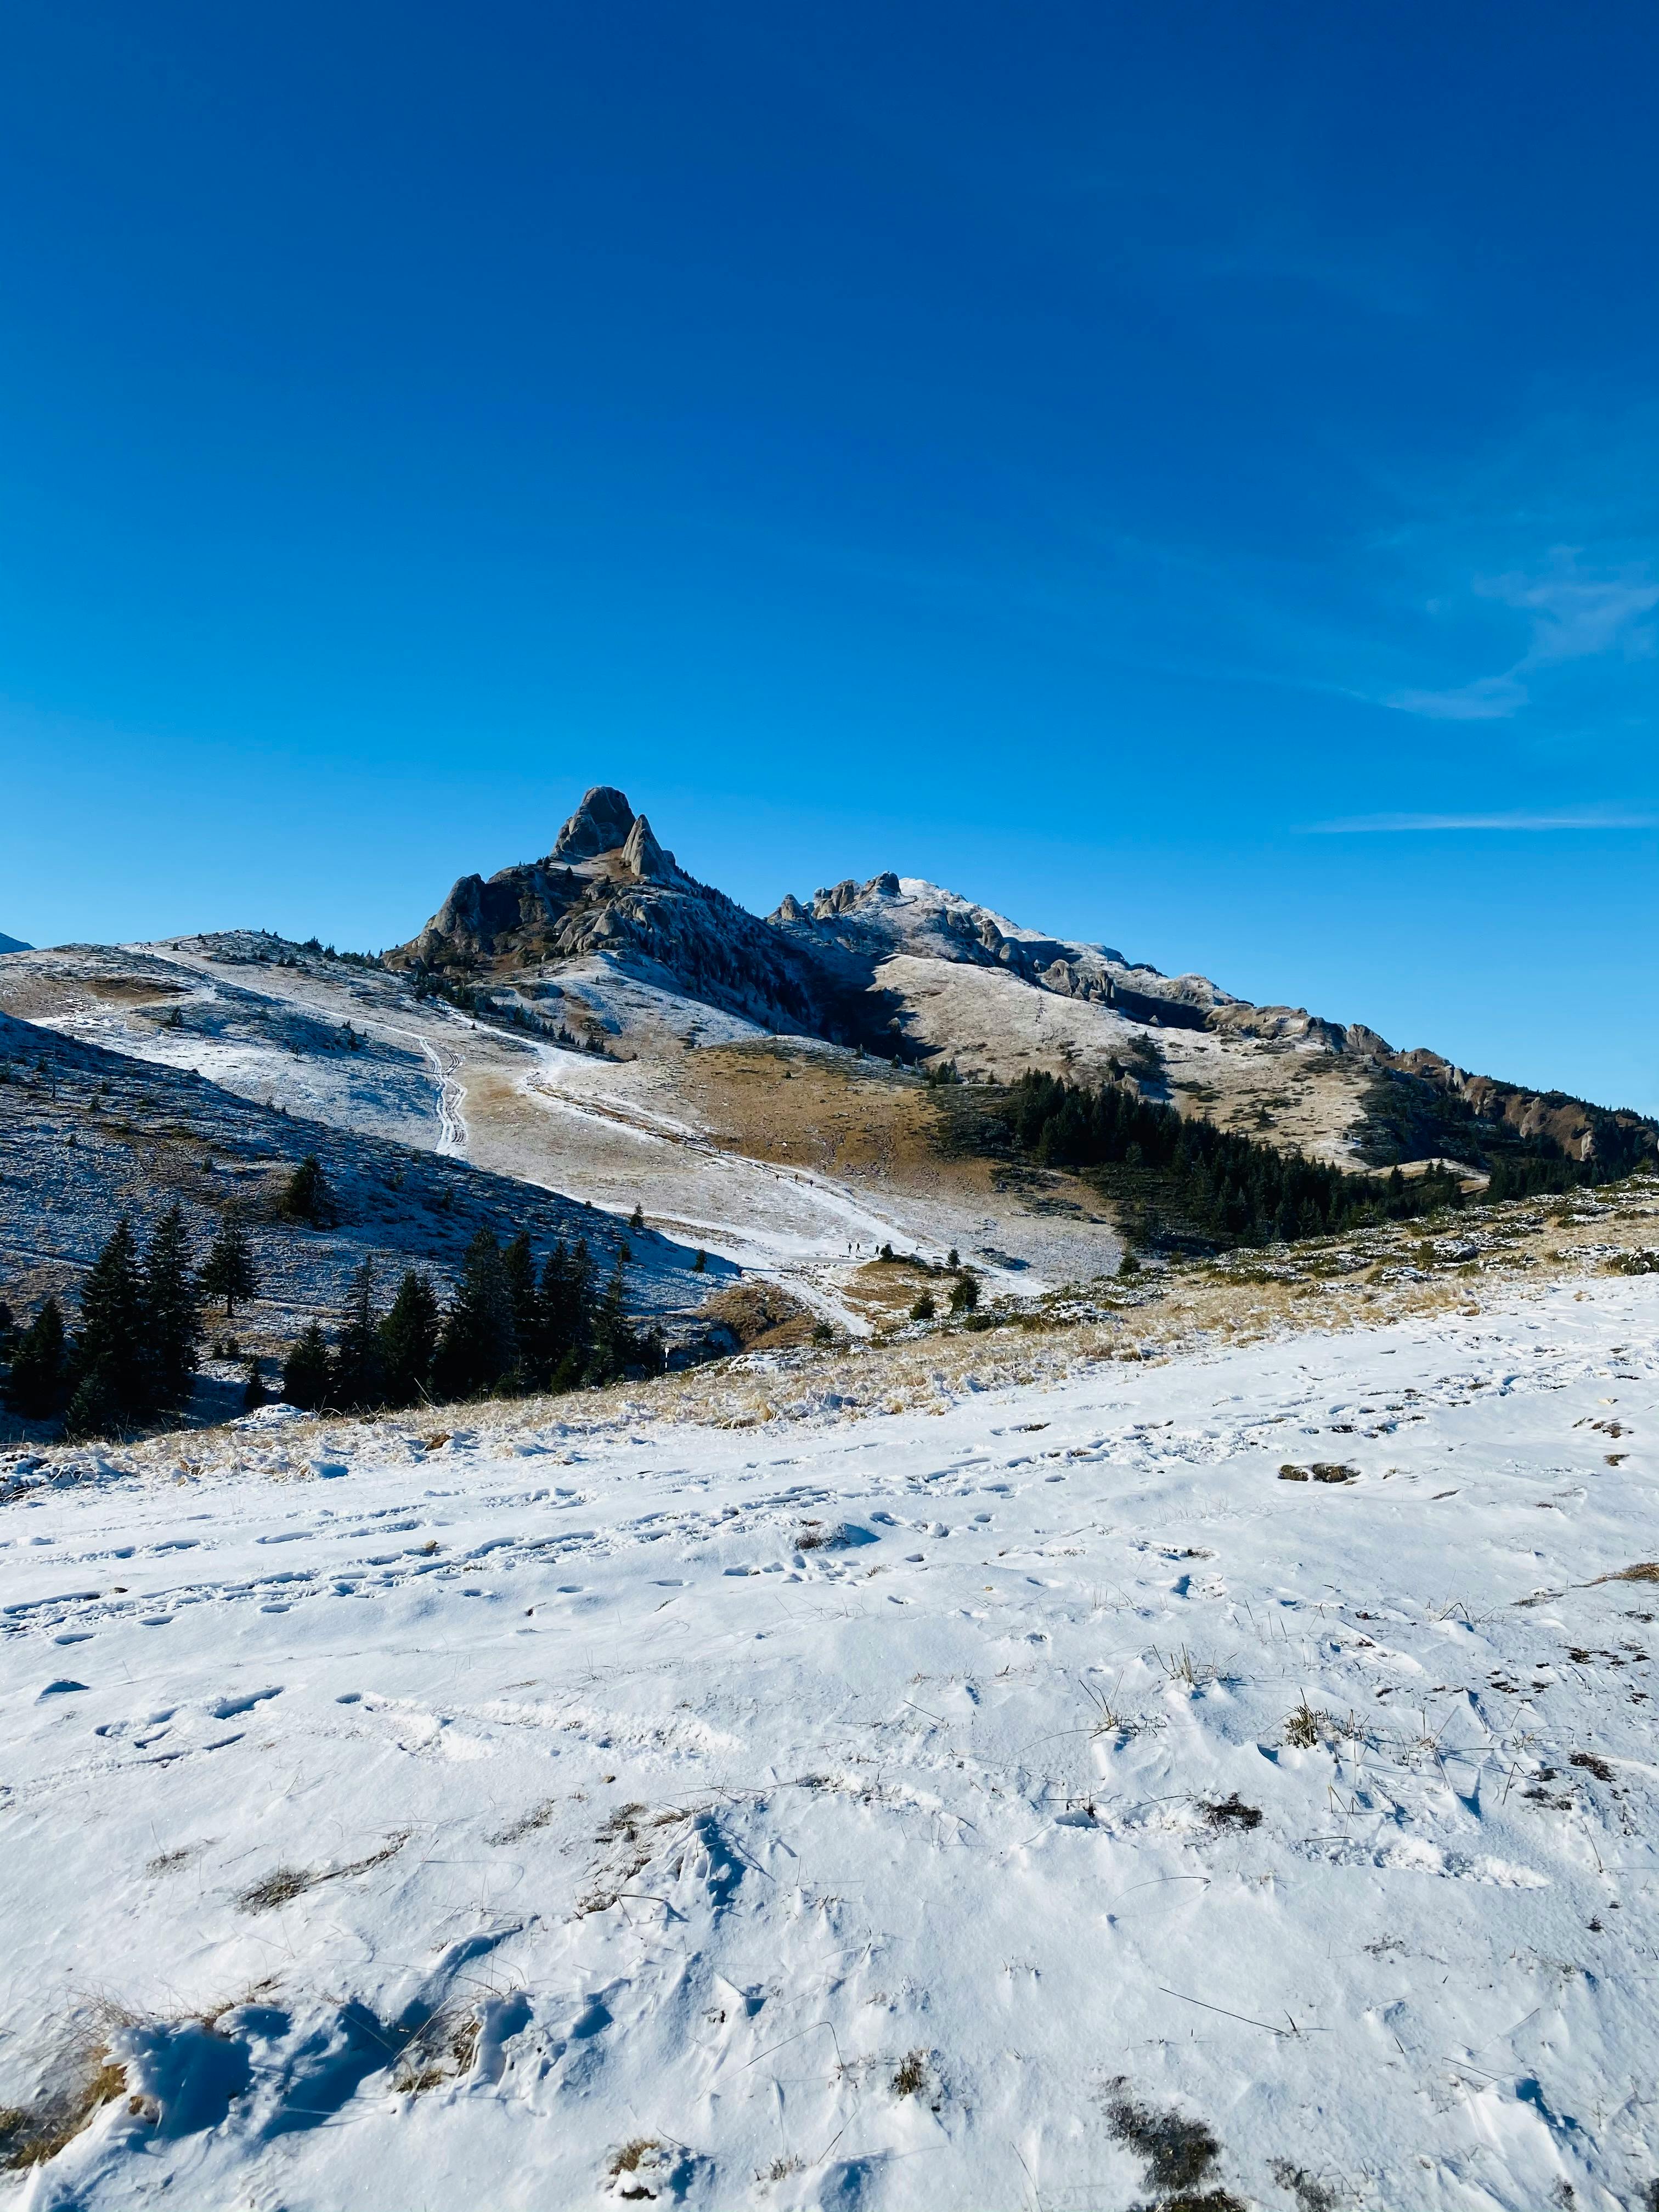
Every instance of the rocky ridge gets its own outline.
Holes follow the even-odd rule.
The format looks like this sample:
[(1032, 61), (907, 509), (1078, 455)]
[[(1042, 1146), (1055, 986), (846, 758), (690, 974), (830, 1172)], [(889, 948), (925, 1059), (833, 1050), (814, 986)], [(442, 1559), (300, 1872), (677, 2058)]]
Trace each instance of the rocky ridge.
[[(1352, 1095), (1355, 1143), (1363, 1156), (1382, 1163), (1431, 1156), (1453, 1137), (1489, 1130), (1548, 1140), (1572, 1158), (1633, 1161), (1659, 1150), (1659, 1127), (1644, 1117), (1478, 1075), (1424, 1048), (1401, 1052), (1367, 1024), (1336, 1023), (1300, 1006), (1255, 1005), (1195, 973), (1170, 977), (1107, 945), (1054, 939), (928, 881), (887, 872), (817, 889), (807, 902), (788, 894), (763, 921), (683, 870), (618, 789), (590, 788), (544, 859), (460, 879), (422, 933), (386, 956), (389, 966), (451, 978), (520, 976), (599, 957), (651, 984), (741, 1016), (769, 1030), (878, 1048), (886, 1056), (927, 1065), (970, 1049), (964, 1024), (1008, 1027), (991, 1001), (926, 1018), (940, 965), (978, 971), (1106, 1017), (1097, 1037), (1103, 1070), (1114, 1042), (1133, 1052), (1136, 1030), (1211, 1039), (1231, 1055), (1300, 1050), (1336, 1061)], [(1034, 1046), (1029, 1064), (1048, 1064)]]

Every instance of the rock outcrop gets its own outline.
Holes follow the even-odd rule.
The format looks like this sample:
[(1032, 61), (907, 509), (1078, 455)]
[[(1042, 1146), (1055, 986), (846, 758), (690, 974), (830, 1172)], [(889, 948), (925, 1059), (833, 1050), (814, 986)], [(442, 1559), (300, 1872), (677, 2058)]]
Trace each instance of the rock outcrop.
[(384, 956), (392, 967), (424, 970), (452, 981), (478, 980), (602, 955), (647, 980), (771, 1027), (863, 1042), (884, 1013), (878, 995), (866, 1006), (838, 975), (722, 893), (686, 875), (619, 790), (599, 786), (588, 791), (544, 860), (504, 868), (490, 878), (464, 876), (417, 937)]

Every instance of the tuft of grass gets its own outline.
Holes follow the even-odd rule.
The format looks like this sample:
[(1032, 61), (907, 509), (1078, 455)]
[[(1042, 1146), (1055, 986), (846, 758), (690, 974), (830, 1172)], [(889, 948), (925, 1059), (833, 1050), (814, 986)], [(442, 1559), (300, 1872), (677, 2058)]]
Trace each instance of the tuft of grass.
[(1202, 1802), (1202, 1808), (1208, 1825), (1218, 1830), (1231, 1828), (1249, 1832), (1259, 1826), (1263, 1816), (1261, 1809), (1244, 1803), (1235, 1790), (1224, 1801)]
[(1206, 1660), (1195, 1659), (1184, 1644), (1176, 1651), (1172, 1650), (1167, 1656), (1156, 1646), (1152, 1647), (1153, 1660), (1170, 1681), (1181, 1683), (1189, 1688), (1196, 1688), (1230, 1679), (1222, 1665)]
[(408, 1832), (394, 1834), (382, 1849), (361, 1860), (332, 1869), (307, 1869), (283, 1866), (240, 1893), (235, 1900), (242, 1910), (252, 1912), (276, 1909), (291, 1902), (308, 1889), (327, 1882), (367, 1872), (389, 1861), (408, 1841)]
[(687, 2178), (688, 2167), (680, 2152), (657, 2138), (634, 2138), (612, 2154), (606, 2169), (611, 2180), (621, 2185), (632, 2177), (629, 2185), (618, 2185), (616, 2194), (622, 2202), (654, 2201), (658, 2194), (642, 2178), (648, 2173), (655, 2176), (670, 2192), (678, 2197)]
[(1269, 2169), (1279, 2186), (1294, 2197), (1299, 2212), (1340, 2212), (1343, 2199), (1334, 2185), (1319, 2180), (1288, 2160), (1279, 2158), (1271, 2161)]
[(112, 2057), (106, 2045), (96, 2042), (72, 2049), (61, 2072), (32, 2107), (11, 2106), (0, 2109), (0, 2171), (21, 2171), (52, 2160), (80, 2134), (102, 2108), (126, 2093), (125, 2068)]
[(1158, 2212), (1247, 2212), (1242, 2200), (1225, 2190), (1211, 2185), (1212, 2172), (1220, 2156), (1221, 2144), (1206, 2124), (1172, 2110), (1161, 2112), (1133, 2099), (1126, 2077), (1117, 2077), (1106, 2085), (1105, 2118), (1114, 2136), (1146, 2161), (1147, 2184), (1159, 2193)]
[(509, 1844), (547, 1826), (556, 1811), (556, 1801), (550, 1798), (485, 1840), (494, 1847)]
[(901, 2061), (891, 2079), (890, 2087), (895, 2096), (908, 2097), (917, 2095), (923, 2090), (927, 2081), (927, 2056), (921, 2050), (913, 2050)]
[(244, 1911), (254, 1912), (276, 1909), (292, 1901), (309, 1888), (319, 1877), (313, 1870), (290, 1867), (281, 1867), (240, 1893), (236, 1901)]
[(470, 2007), (441, 2007), (403, 2047), (393, 2079), (393, 2087), (402, 2094), (420, 2094), (471, 2072), (482, 2033), (482, 2021)]
[(1327, 1710), (1310, 1707), (1304, 1694), (1300, 1703), (1285, 1719), (1283, 1729), (1284, 1741), (1289, 1746), (1301, 1749), (1310, 1749), (1340, 1732), (1340, 1726), (1334, 1716)]

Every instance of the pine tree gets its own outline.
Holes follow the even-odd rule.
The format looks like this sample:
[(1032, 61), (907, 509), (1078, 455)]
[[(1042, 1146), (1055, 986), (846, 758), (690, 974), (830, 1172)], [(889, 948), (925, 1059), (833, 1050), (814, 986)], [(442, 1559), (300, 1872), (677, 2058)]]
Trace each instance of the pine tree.
[(560, 1240), (544, 1265), (539, 1298), (543, 1332), (541, 1347), (550, 1388), (568, 1388), (582, 1371), (592, 1334), (592, 1264), (586, 1243), (583, 1239), (571, 1251)]
[(518, 1364), (520, 1351), (513, 1304), (499, 1246), (491, 1231), (480, 1228), (467, 1248), (452, 1306), (444, 1325), (436, 1362), (436, 1382), (441, 1395), (462, 1399), (484, 1394), (496, 1387)]
[(541, 1381), (544, 1354), (543, 1325), (536, 1271), (528, 1236), (522, 1231), (510, 1242), (502, 1255), (502, 1268), (514, 1314), (521, 1376), (527, 1388)]
[(629, 1218), (628, 1225), (630, 1231), (637, 1233), (645, 1231), (645, 1218), (641, 1203), (637, 1202)]
[(319, 1227), (326, 1225), (332, 1218), (332, 1200), (317, 1155), (307, 1155), (290, 1175), (278, 1200), (278, 1212), (283, 1218)]
[(592, 1315), (592, 1344), (583, 1378), (590, 1386), (599, 1386), (617, 1379), (636, 1351), (627, 1327), (623, 1306), (623, 1270), (620, 1259)]
[(307, 1410), (319, 1410), (326, 1401), (330, 1379), (328, 1347), (319, 1325), (314, 1322), (309, 1323), (287, 1356), (283, 1370), (283, 1392), (285, 1401)]
[(378, 1318), (374, 1309), (374, 1264), (367, 1257), (354, 1274), (346, 1315), (331, 1364), (327, 1403), (342, 1411), (367, 1411), (383, 1402), (381, 1393), (381, 1366)]
[(235, 1220), (228, 1218), (222, 1224), (210, 1250), (200, 1277), (202, 1292), (212, 1299), (224, 1298), (226, 1319), (233, 1319), (235, 1302), (257, 1296), (258, 1283), (252, 1250), (244, 1231)]
[(395, 1407), (410, 1405), (428, 1393), (440, 1329), (439, 1304), (428, 1277), (411, 1269), (405, 1273), (392, 1307), (380, 1326), (380, 1350), (385, 1402)]
[(243, 1409), (245, 1413), (255, 1411), (268, 1401), (257, 1357), (251, 1357), (247, 1359), (243, 1395)]
[(49, 1297), (23, 1334), (13, 1357), (5, 1399), (9, 1411), (28, 1419), (45, 1419), (55, 1415), (62, 1402), (64, 1377), (64, 1331), (61, 1310), (55, 1297)]
[(96, 1366), (87, 1372), (71, 1395), (64, 1417), (64, 1433), (70, 1440), (87, 1440), (107, 1437), (121, 1427), (125, 1415), (108, 1382), (106, 1369)]
[[(151, 1399), (145, 1288), (131, 1224), (124, 1215), (103, 1248), (81, 1289), (81, 1326), (75, 1348), (72, 1372), (76, 1398), (97, 1379), (82, 1408), (83, 1419), (94, 1408), (105, 1428), (146, 1412)], [(77, 1432), (86, 1434), (105, 1432), (82, 1427)]]
[(152, 1231), (144, 1262), (143, 1294), (151, 1389), (156, 1404), (175, 1408), (188, 1402), (192, 1390), (200, 1334), (200, 1314), (188, 1240), (179, 1204), (176, 1200)]

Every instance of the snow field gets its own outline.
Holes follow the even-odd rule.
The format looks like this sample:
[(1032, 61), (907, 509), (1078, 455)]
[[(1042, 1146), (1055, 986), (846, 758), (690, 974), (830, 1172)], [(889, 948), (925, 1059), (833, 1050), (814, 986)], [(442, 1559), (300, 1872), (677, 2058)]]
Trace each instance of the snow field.
[(35, 2112), (94, 2045), (125, 2070), (124, 2087), (50, 2163), (0, 2181), (0, 2204), (291, 2208), (574, 2205), (1114, 2209), (1179, 2193), (1135, 2116), (1183, 2115), (1188, 2179), (1230, 2201), (1290, 2209), (1633, 2207), (1659, 2171), (1651, 1667), (1659, 1589), (1625, 1574), (1656, 1553), (1650, 1419), (1659, 1358), (1659, 1281), (1637, 1277), (1467, 1320), (1260, 1345), (1156, 1367), (1109, 1364), (1057, 1388), (969, 1395), (944, 1412), (734, 1431), (651, 1423), (610, 1437), (546, 1423), (504, 1444), (462, 1430), (395, 1462), (307, 1448), (314, 1424), (286, 1423), (287, 1476), (173, 1474), (16, 1491), (0, 1515), (0, 1830), (8, 1904), (0, 2104)]

